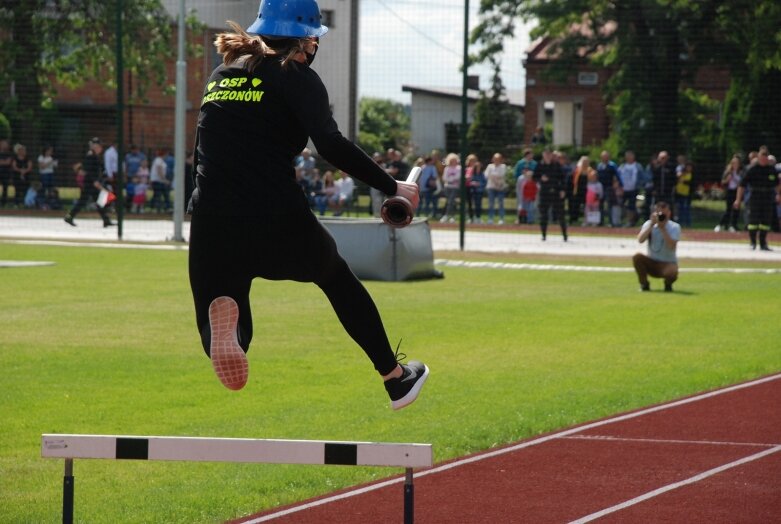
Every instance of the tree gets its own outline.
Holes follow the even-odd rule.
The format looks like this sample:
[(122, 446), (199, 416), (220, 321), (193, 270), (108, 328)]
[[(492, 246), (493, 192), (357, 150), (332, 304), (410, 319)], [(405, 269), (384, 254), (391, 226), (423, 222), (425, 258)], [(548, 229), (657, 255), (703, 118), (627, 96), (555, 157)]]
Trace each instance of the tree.
[(467, 135), (470, 151), (476, 153), (479, 158), (488, 159), (495, 153), (499, 152), (507, 156), (510, 144), (519, 143), (522, 136), (522, 132), (519, 122), (520, 113), (512, 107), (505, 96), (505, 89), (500, 76), (498, 63), (493, 63), (494, 68), (491, 91), (487, 92), (483, 91), (475, 107), (474, 119), (469, 128)]
[(382, 152), (390, 148), (404, 151), (408, 148), (410, 139), (410, 117), (403, 104), (391, 100), (372, 98), (362, 98), (359, 102), (359, 123), (358, 144), (366, 151), (370, 153), (376, 151)]
[[(705, 64), (727, 65), (732, 73), (732, 97), (727, 102), (726, 115), (750, 125), (759, 120), (777, 130), (781, 124), (778, 112), (773, 123), (761, 118), (766, 112), (752, 115), (749, 108), (758, 100), (772, 89), (773, 73), (779, 71), (781, 8), (775, 0), (724, 2), (716, 0), (552, 0), (484, 0), (481, 5), (481, 22), (472, 33), (472, 41), (481, 45), (480, 52), (472, 59), (482, 61), (502, 52), (504, 39), (513, 34), (518, 19), (535, 19), (539, 23), (532, 36), (548, 36), (557, 39), (553, 50), (559, 54), (552, 76), (566, 72), (574, 62), (586, 60), (611, 69), (613, 73), (604, 93), (617, 126), (613, 130), (621, 149), (632, 147), (643, 155), (663, 149), (682, 150), (709, 140), (715, 143), (713, 127), (697, 124), (715, 120), (716, 110), (713, 101), (690, 88), (695, 73)], [(739, 143), (751, 133), (739, 125), (723, 138), (724, 143)], [(767, 137), (780, 134), (764, 132)]]
[[(3, 36), (0, 46), (0, 92), (14, 95), (1, 95), (0, 102), (14, 122), (20, 141), (36, 142), (42, 109), (52, 108), (58, 85), (74, 89), (92, 79), (109, 88), (116, 88), (116, 18), (118, 1), (109, 0), (0, 0), (0, 32)], [(161, 86), (166, 83), (166, 63), (175, 57), (176, 47), (172, 39), (172, 21), (159, 0), (133, 0), (123, 2), (123, 59), (125, 71), (134, 74), (134, 96), (142, 99), (152, 82)], [(195, 30), (202, 27), (191, 15), (187, 21), (188, 29)], [(190, 52), (199, 52), (198, 46), (191, 46)]]

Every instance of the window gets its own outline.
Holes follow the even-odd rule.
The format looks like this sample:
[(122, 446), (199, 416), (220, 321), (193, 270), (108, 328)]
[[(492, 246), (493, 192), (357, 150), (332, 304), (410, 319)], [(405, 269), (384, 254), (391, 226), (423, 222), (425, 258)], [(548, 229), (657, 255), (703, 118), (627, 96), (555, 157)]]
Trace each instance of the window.
[(321, 10), (321, 14), (322, 18), (321, 23), (326, 26), (330, 28), (334, 28), (334, 19), (335, 19), (333, 10)]
[(578, 72), (578, 84), (586, 86), (594, 86), (598, 84), (598, 73), (594, 72)]

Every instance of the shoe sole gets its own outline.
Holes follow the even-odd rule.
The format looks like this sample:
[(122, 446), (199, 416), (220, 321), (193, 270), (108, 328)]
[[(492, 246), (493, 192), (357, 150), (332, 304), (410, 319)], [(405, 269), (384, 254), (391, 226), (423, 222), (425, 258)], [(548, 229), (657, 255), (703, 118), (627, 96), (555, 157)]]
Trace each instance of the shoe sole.
[(209, 318), (211, 333), (210, 351), (212, 364), (217, 377), (226, 388), (233, 390), (239, 390), (244, 387), (248, 379), (248, 361), (244, 352), (238, 342), (237, 333), (237, 326), (239, 314), (238, 306), (232, 298), (223, 296), (216, 298), (209, 306)]
[(424, 363), (424, 372), (423, 374), (406, 395), (399, 399), (391, 402), (392, 409), (397, 410), (404, 408), (416, 400), (420, 391), (425, 383), (429, 374), (429, 368)]

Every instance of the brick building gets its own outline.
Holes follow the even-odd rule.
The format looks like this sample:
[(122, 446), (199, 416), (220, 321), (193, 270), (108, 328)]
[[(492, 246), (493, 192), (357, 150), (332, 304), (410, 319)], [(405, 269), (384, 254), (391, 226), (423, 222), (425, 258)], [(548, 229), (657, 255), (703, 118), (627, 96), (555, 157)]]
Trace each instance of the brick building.
[[(601, 143), (610, 133), (611, 123), (604, 94), (604, 86), (613, 73), (612, 69), (590, 65), (585, 49), (580, 52), (580, 59), (565, 80), (546, 79), (545, 72), (557, 59), (553, 47), (556, 42), (552, 37), (542, 37), (530, 45), (524, 64), (526, 71), (526, 89), (524, 131), (524, 143), (529, 143), (537, 127), (551, 122), (553, 130), (552, 142), (556, 145), (572, 145), (578, 147), (587, 147)], [(695, 76), (692, 87), (707, 94), (718, 102), (723, 102), (730, 83), (729, 73), (724, 69), (704, 66)], [(609, 32), (614, 30), (614, 26), (607, 25), (604, 30)], [(573, 26), (573, 30), (583, 30), (578, 26)]]

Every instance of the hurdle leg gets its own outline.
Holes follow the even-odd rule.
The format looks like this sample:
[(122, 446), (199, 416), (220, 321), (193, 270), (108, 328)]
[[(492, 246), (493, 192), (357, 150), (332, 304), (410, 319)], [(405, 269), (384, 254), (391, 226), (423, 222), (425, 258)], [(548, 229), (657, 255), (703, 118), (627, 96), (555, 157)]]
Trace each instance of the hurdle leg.
[(72, 524), (73, 520), (74, 491), (73, 458), (66, 458), (65, 460), (63, 486), (63, 507), (62, 520), (63, 524)]
[(406, 468), (406, 472), (404, 486), (404, 524), (414, 524), (414, 496), (413, 473), (413, 468)]

